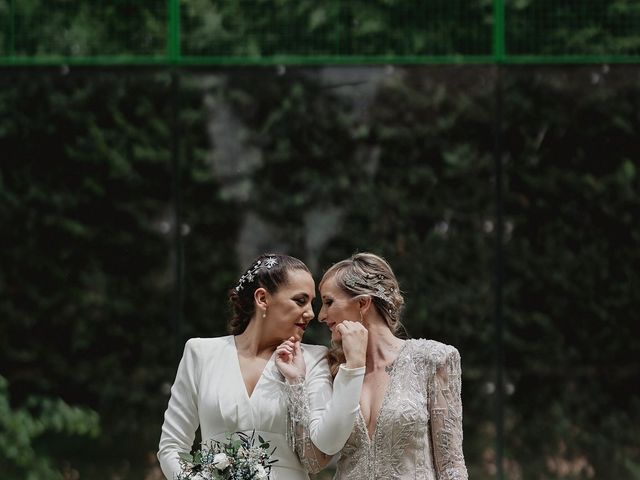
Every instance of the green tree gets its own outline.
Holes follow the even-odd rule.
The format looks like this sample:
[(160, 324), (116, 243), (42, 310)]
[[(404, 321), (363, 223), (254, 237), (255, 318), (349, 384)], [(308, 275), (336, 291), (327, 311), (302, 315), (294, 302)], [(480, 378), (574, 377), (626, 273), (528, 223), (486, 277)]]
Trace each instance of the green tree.
[(62, 480), (62, 475), (55, 462), (46, 451), (38, 447), (38, 441), (45, 435), (55, 438), (67, 436), (97, 437), (100, 431), (98, 415), (93, 411), (85, 408), (73, 407), (58, 399), (31, 397), (25, 402), (25, 406), (17, 409), (10, 408), (8, 381), (0, 375), (0, 467), (3, 473), (3, 477), (9, 480)]

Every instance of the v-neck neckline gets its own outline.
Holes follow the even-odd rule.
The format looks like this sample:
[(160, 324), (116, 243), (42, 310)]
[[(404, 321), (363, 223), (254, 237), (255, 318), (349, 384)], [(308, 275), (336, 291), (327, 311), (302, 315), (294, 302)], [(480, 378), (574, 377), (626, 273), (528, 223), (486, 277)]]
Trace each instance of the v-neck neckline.
[(275, 353), (275, 349), (274, 351), (263, 368), (257, 381), (253, 388), (251, 394), (249, 394), (240, 363), (239, 351), (238, 350), (234, 335), (230, 335), (230, 341), (232, 348), (234, 352), (235, 361), (242, 390), (247, 400), (251, 401), (256, 391), (261, 383), (265, 373), (270, 366), (274, 359)]
[(409, 341), (405, 340), (396, 357), (390, 365), (392, 368), (390, 374), (389, 382), (386, 387), (380, 409), (376, 418), (373, 431), (370, 433), (359, 403), (358, 408), (358, 412), (362, 427), (364, 430), (368, 445), (374, 444), (378, 430), (380, 418), (381, 417), (386, 406), (392, 385), (395, 379), (397, 369), (396, 364), (407, 347)]

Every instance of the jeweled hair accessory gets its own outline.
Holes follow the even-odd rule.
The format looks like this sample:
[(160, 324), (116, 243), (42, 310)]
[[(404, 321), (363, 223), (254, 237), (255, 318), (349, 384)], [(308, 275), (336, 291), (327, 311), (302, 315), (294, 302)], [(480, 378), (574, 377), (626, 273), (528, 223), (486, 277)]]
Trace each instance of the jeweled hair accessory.
[(395, 304), (390, 296), (393, 292), (393, 288), (389, 289), (389, 293), (385, 290), (384, 286), (379, 282), (384, 279), (384, 275), (378, 275), (368, 274), (364, 277), (350, 273), (344, 276), (344, 283), (351, 288), (365, 288), (374, 291), (369, 294), (371, 295), (380, 298), (388, 304), (391, 308), (395, 308)]
[(257, 260), (254, 265), (247, 270), (240, 278), (235, 288), (235, 292), (240, 292), (244, 288), (245, 284), (251, 283), (255, 278), (258, 272), (261, 268), (265, 268), (269, 270), (278, 264), (277, 258), (273, 257), (269, 257), (264, 260)]

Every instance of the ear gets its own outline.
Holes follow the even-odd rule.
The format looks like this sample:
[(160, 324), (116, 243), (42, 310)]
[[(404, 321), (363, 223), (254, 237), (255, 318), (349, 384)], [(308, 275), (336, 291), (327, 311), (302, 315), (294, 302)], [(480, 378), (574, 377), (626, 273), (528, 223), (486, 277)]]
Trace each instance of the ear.
[(372, 297), (369, 295), (364, 295), (359, 298), (358, 299), (358, 305), (359, 309), (362, 314), (362, 315), (366, 315), (369, 309), (371, 308), (372, 304)]
[(258, 308), (262, 310), (266, 310), (268, 305), (267, 296), (268, 298), (268, 293), (265, 288), (261, 287), (254, 290), (254, 300)]

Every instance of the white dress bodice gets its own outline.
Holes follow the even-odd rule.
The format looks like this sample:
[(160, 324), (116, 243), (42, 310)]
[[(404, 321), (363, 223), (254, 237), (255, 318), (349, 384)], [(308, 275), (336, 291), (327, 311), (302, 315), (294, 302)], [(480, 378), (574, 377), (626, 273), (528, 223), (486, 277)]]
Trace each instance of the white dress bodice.
[[(176, 375), (164, 421), (158, 455), (163, 472), (168, 480), (173, 480), (180, 471), (178, 453), (191, 451), (196, 429), (200, 427), (202, 440), (225, 440), (227, 434), (240, 431), (250, 434), (254, 430), (276, 447), (273, 457), (278, 460), (271, 472), (271, 480), (308, 480), (307, 473), (287, 439), (287, 411), (288, 405), (285, 380), (275, 365), (275, 354), (271, 356), (251, 395), (248, 395), (241, 372), (234, 336), (205, 339), (197, 338), (188, 341)], [(326, 414), (332, 398), (332, 381), (326, 357), (326, 347), (302, 344), (302, 350), (306, 365), (305, 393), (314, 427), (313, 439), (325, 444), (338, 443), (332, 449), (336, 451), (341, 448), (353, 427), (364, 370), (343, 375), (342, 401), (347, 403), (339, 407), (342, 424), (336, 432), (335, 415)]]

